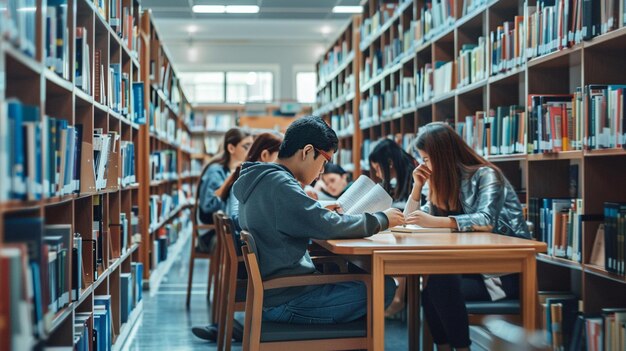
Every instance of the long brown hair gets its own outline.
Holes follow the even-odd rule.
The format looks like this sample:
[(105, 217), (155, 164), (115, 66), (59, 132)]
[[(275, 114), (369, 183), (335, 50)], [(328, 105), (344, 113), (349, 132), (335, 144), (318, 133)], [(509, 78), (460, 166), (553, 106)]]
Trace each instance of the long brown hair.
[[(263, 133), (256, 136), (254, 142), (248, 151), (248, 155), (246, 161), (251, 162), (255, 162), (260, 161), (263, 151), (266, 150), (271, 154), (275, 152), (278, 152), (283, 138), (273, 133)], [(238, 166), (232, 177), (227, 178), (225, 185), (225, 190), (222, 195), (222, 199), (226, 200), (228, 197), (233, 184), (239, 177), (241, 166)]]
[(222, 152), (211, 160), (207, 166), (217, 163), (224, 167), (228, 167), (230, 160), (231, 156), (228, 150), (228, 145), (232, 145), (236, 146), (244, 139), (250, 135), (249, 133), (239, 128), (231, 128), (225, 133), (224, 138)]
[(428, 154), (432, 166), (430, 179), (429, 196), (431, 203), (443, 211), (458, 211), (460, 207), (460, 190), (462, 170), (472, 174), (480, 168), (486, 166), (495, 170), (499, 178), (503, 177), (500, 169), (480, 156), (470, 147), (464, 141), (449, 125), (441, 122), (433, 122), (419, 128), (415, 148)]

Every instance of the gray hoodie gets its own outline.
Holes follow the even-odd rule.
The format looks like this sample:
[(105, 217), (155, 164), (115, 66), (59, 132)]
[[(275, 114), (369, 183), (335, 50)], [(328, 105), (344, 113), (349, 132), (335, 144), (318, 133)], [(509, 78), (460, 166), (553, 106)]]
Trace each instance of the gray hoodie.
[[(239, 222), (242, 228), (248, 230), (254, 236), (258, 251), (258, 257), (261, 274), (264, 280), (281, 276), (312, 274), (316, 272), (307, 249), (311, 239), (360, 238), (370, 236), (388, 228), (388, 220), (384, 213), (353, 215), (342, 215), (325, 209), (302, 190), (299, 183), (290, 171), (282, 165), (266, 163), (244, 163), (239, 178), (233, 186), (234, 195), (239, 201)], [(264, 306), (269, 307), (278, 306), (311, 289), (311, 287), (296, 287), (292, 288), (268, 290), (265, 295)]]

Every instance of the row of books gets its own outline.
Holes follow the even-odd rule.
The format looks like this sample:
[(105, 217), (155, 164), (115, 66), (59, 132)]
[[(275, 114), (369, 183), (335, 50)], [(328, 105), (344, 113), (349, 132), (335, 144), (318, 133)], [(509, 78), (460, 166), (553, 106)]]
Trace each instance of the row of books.
[(582, 258), (582, 223), (585, 216), (583, 216), (583, 199), (575, 199), (529, 198), (528, 209), (528, 215), (529, 219), (534, 225), (533, 234), (536, 239), (547, 243), (548, 249), (548, 255), (556, 257), (565, 258), (577, 262), (581, 262)]
[(525, 153), (526, 137), (525, 124), (526, 126), (525, 113), (522, 107), (515, 105), (510, 106), (500, 106), (495, 109), (490, 109), (488, 115), (483, 111), (477, 111), (472, 115), (466, 116), (464, 121), (460, 121), (456, 123), (455, 127), (458, 133), (462, 136), (466, 143), (476, 151), (480, 156), (495, 155), (502, 155), (520, 153)]
[(120, 146), (121, 164), (121, 173), (120, 182), (122, 186), (127, 186), (136, 183), (136, 171), (135, 148), (134, 143), (127, 141), (122, 141)]
[(223, 137), (219, 136), (205, 136), (203, 140), (204, 146), (204, 151), (206, 154), (215, 155), (222, 149), (223, 145)]
[[(67, 0), (52, 0), (47, 3), (45, 23), (45, 30), (44, 63), (46, 67), (55, 72), (66, 80), (70, 80), (70, 60), (68, 22), (68, 11)], [(80, 66), (84, 63), (78, 60), (78, 55), (82, 54), (82, 34), (84, 33), (77, 28), (76, 32), (77, 36), (76, 43), (81, 43), (81, 46), (77, 46), (77, 62)], [(81, 34), (81, 40), (78, 39), (78, 34)]]
[(0, 23), (0, 35), (16, 46), (17, 48), (31, 57), (35, 57), (36, 49), (36, 25), (37, 23), (36, 12), (28, 10), (36, 7), (36, 0), (0, 0), (0, 16), (3, 20)]
[(150, 158), (150, 179), (158, 181), (163, 180), (171, 180), (177, 178), (177, 152), (174, 150), (162, 150), (152, 152)]
[[(54, 315), (72, 301), (78, 300), (83, 278), (80, 262), (82, 240), (73, 232), (70, 224), (44, 225), (43, 218), (27, 217), (24, 218), (6, 218), (4, 225), (5, 235), (4, 240), (6, 245), (0, 248), (0, 270), (4, 270), (0, 277), (2, 285), (9, 288), (8, 294), (0, 294), (0, 319), (10, 315), (6, 324), (0, 322), (0, 344), (9, 340), (15, 348), (19, 342), (29, 343), (32, 336), (43, 338), (48, 334)], [(70, 271), (70, 260), (72, 260), (72, 270)]]
[(200, 115), (199, 112), (194, 112), (194, 127), (201, 128), (208, 131), (226, 131), (231, 128), (235, 127), (235, 116), (232, 114), (223, 113), (225, 114), (215, 113), (208, 113)]
[(420, 32), (423, 33), (423, 39), (428, 40), (451, 26), (454, 22), (453, 13), (454, 1), (450, 0), (433, 0), (430, 2), (426, 2), (420, 12), (421, 16), (418, 22), (418, 26), (421, 27)]
[(524, 16), (514, 16), (514, 22), (505, 21), (502, 25), (497, 26), (496, 31), (491, 31), (489, 36), (490, 46), (490, 69), (491, 75), (494, 75), (511, 70), (521, 65), (525, 60), (524, 25)]
[(336, 132), (339, 137), (353, 135), (354, 133), (354, 116), (349, 110), (345, 110), (345, 111), (342, 115), (338, 114), (333, 114), (331, 117), (331, 128)]
[(553, 95), (529, 95), (528, 109), (529, 113), (529, 152), (538, 153), (585, 149), (595, 149), (618, 148), (626, 147), (626, 114), (623, 107), (625, 85), (589, 85), (577, 88), (575, 94)]
[(574, 293), (570, 292), (548, 291), (539, 291), (538, 296), (541, 309), (541, 328), (544, 332), (546, 342), (553, 350), (590, 351), (617, 351), (626, 349), (626, 309), (611, 307), (602, 308), (599, 314), (584, 314), (580, 312), (582, 303)]
[[(346, 96), (350, 94), (354, 94), (356, 90), (355, 83), (355, 79), (353, 74), (348, 74), (343, 81), (339, 82), (336, 80), (332, 80), (328, 86), (319, 93), (317, 95), (316, 102), (318, 107), (323, 107), (323, 106), (346, 97)], [(341, 78), (341, 75), (338, 76)]]
[(604, 202), (604, 246), (605, 250), (604, 255), (605, 259), (604, 266), (608, 272), (624, 276), (626, 273), (625, 263), (626, 255), (626, 203), (612, 202)]
[(462, 15), (464, 16), (472, 12), (481, 6), (487, 4), (489, 0), (464, 0), (463, 3), (462, 11)]
[(353, 53), (348, 46), (348, 42), (344, 40), (339, 44), (333, 46), (326, 55), (321, 58), (317, 65), (318, 69), (318, 80), (320, 83), (325, 82), (328, 80), (330, 74), (331, 74), (349, 58)]
[(191, 220), (190, 221), (191, 212), (188, 208), (180, 212), (179, 217), (173, 219), (171, 223), (166, 224), (157, 230), (151, 253), (152, 263), (152, 267), (155, 268), (162, 262), (168, 259), (168, 248), (177, 241), (182, 232), (190, 230)]
[(398, 4), (390, 3), (380, 3), (380, 6), (376, 10), (372, 16), (363, 19), (362, 24), (360, 28), (361, 36), (361, 45), (366, 41), (370, 40), (371, 36), (375, 35), (382, 26), (393, 17), (395, 12), (398, 7)]
[(343, 168), (349, 168), (348, 165), (353, 164), (352, 153), (352, 148), (340, 148), (337, 153), (335, 153), (333, 162), (339, 165)]
[(618, 5), (616, 1), (610, 0), (587, 1), (583, 0), (546, 0), (537, 2), (536, 6), (527, 6), (525, 15), (528, 19), (527, 52), (528, 58), (542, 55), (571, 46), (617, 28), (619, 15), (617, 10), (622, 4)]
[(141, 14), (133, 14), (133, 7), (123, 6), (122, 0), (111, 0), (109, 11), (109, 22), (112, 28), (122, 40), (122, 42), (130, 51), (135, 56), (138, 49), (138, 34), (137, 17)]
[(458, 56), (457, 83), (458, 88), (472, 84), (487, 78), (487, 55), (485, 39), (481, 35), (478, 39), (478, 44), (466, 44), (462, 46)]

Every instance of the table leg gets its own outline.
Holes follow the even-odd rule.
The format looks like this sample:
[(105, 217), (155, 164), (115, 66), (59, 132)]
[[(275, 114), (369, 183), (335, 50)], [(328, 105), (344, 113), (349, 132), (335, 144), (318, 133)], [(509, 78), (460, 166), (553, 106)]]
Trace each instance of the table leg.
[(385, 276), (384, 271), (384, 260), (379, 256), (374, 253), (372, 260), (372, 333), (373, 351), (384, 351), (384, 345), (385, 319), (384, 310), (385, 308), (384, 303), (385, 299), (384, 290), (385, 285), (384, 280)]
[(537, 297), (536, 293), (537, 289), (536, 272), (536, 261), (534, 253), (527, 256), (524, 261), (522, 274), (522, 287), (523, 297), (522, 302), (523, 324), (526, 331), (534, 331), (536, 328), (536, 301)]
[(412, 351), (415, 350), (419, 350), (420, 342), (420, 331), (421, 327), (420, 308), (420, 291), (419, 286), (420, 276), (416, 275), (411, 275), (407, 277), (407, 320), (409, 343), (408, 349)]

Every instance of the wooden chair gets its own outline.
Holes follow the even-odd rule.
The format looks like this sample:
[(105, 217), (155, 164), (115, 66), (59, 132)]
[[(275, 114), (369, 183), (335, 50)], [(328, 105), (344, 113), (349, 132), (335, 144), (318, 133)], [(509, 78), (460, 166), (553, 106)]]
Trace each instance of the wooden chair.
[[(209, 261), (208, 283), (207, 290), (207, 300), (210, 301), (212, 289), (216, 285), (218, 265), (215, 263), (219, 261), (219, 252), (198, 252), (196, 249), (197, 241), (199, 240), (200, 232), (216, 229), (215, 224), (204, 224), (200, 223), (198, 219), (199, 211), (199, 190), (202, 184), (202, 179), (209, 166), (204, 168), (204, 169), (196, 185), (196, 195), (192, 218), (193, 227), (192, 230), (192, 239), (189, 266), (188, 281), (186, 301), (186, 308), (189, 309), (190, 305), (192, 283), (193, 283), (194, 264), (196, 259), (208, 259)], [(213, 313), (214, 308), (212, 308), (211, 319), (214, 324), (217, 315)], [(215, 213), (214, 215), (214, 223), (215, 223)]]
[(220, 276), (219, 283), (220, 289), (219, 299), (215, 301), (219, 310), (218, 327), (218, 350), (230, 350), (231, 346), (234, 314), (236, 311), (245, 311), (245, 304), (247, 283), (247, 279), (238, 279), (238, 273), (239, 263), (243, 261), (243, 257), (237, 255), (233, 234), (234, 230), (233, 224), (231, 220), (228, 216), (221, 214), (216, 224), (220, 227), (218, 231), (221, 245), (221, 251)]
[(308, 351), (370, 349), (371, 341), (371, 319), (370, 307), (365, 318), (352, 322), (341, 324), (295, 324), (266, 322), (262, 321), (264, 291), (277, 288), (329, 284), (350, 281), (361, 281), (365, 283), (367, 291), (367, 304), (371, 307), (371, 281), (369, 275), (355, 274), (325, 274), (292, 276), (276, 278), (264, 281), (262, 280), (257, 259), (257, 249), (252, 235), (246, 231), (242, 231), (241, 236), (245, 244), (242, 249), (245, 263), (248, 274), (248, 282), (245, 315), (243, 347), (243, 351), (280, 350), (289, 350)]

